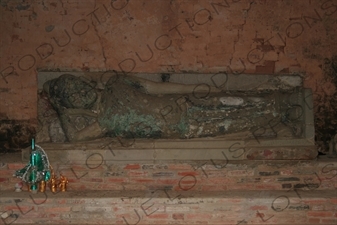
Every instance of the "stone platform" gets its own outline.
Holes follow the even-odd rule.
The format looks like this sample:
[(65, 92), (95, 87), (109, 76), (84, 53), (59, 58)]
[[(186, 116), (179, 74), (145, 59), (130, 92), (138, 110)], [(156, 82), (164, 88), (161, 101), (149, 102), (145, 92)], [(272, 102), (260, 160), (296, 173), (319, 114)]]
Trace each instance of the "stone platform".
[[(150, 139), (140, 140), (142, 139), (128, 139), (106, 138), (90, 142), (70, 143), (43, 143), (39, 145), (46, 151), (49, 157), (66, 161), (85, 161), (89, 156), (94, 154), (99, 155), (105, 160), (112, 161), (146, 162), (151, 163), (168, 161), (221, 160), (293, 160), (306, 160), (315, 159), (318, 153), (316, 147), (310, 139), (301, 138), (285, 139), (260, 139), (258, 143), (255, 139), (244, 140), (236, 138), (213, 138), (191, 139), (178, 140)], [(24, 161), (28, 160), (30, 153), (29, 148), (22, 151)]]

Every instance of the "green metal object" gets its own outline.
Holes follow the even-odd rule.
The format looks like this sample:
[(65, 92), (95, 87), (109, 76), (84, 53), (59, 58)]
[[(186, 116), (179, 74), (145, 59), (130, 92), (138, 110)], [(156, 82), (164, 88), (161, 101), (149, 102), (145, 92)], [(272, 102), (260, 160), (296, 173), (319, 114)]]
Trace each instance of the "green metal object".
[(43, 180), (48, 181), (51, 177), (49, 161), (47, 156), (44, 150), (40, 147), (36, 145), (35, 146), (35, 141), (36, 140), (32, 139), (31, 146), (31, 151), (30, 160), (28, 164), (23, 168), (19, 170), (16, 171), (14, 175), (15, 176), (22, 179), (26, 183), (30, 184), (30, 190), (32, 191), (36, 191), (38, 187), (38, 183)]

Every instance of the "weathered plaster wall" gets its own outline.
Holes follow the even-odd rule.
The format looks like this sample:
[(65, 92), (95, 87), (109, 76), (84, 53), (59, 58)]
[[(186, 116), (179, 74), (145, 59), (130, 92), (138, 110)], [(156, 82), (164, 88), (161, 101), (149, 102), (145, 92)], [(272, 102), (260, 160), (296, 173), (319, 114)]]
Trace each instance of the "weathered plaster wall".
[(234, 73), (301, 73), (305, 80), (305, 86), (313, 88), (316, 102), (316, 118), (323, 117), (323, 111), (327, 114), (334, 111), (334, 105), (330, 102), (336, 94), (336, 81), (337, 59), (332, 57), (337, 54), (336, 30), (337, 0), (169, 0), (84, 0), (37, 0), (33, 1), (1, 0), (0, 5), (0, 119), (19, 120), (35, 120), (37, 113), (37, 74), (38, 70), (83, 71), (103, 71), (112, 70), (130, 72), (168, 73), (172, 72), (213, 73), (221, 72)]

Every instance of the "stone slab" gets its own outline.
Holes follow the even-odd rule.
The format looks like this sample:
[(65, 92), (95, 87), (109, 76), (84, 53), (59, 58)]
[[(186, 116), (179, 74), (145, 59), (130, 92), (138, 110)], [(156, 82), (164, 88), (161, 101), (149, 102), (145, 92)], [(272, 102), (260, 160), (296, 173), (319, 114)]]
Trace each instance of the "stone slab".
[[(171, 74), (171, 82), (190, 84), (205, 84), (215, 86), (220, 86), (226, 90), (240, 90), (244, 91), (269, 89), (274, 90), (292, 90), (290, 100), (289, 104), (300, 104), (302, 113), (300, 113), (302, 134), (297, 137), (276, 134), (274, 138), (261, 137), (253, 132), (244, 132), (241, 134), (230, 134), (219, 137), (214, 137), (186, 139), (136, 139), (106, 138), (89, 142), (63, 143), (41, 143), (41, 147), (47, 151), (51, 158), (62, 158), (67, 161), (77, 160), (82, 161), (92, 154), (99, 154), (107, 160), (122, 161), (135, 161), (154, 162), (152, 161), (207, 160), (211, 159), (224, 160), (304, 160), (313, 159), (318, 155), (314, 140), (314, 124), (312, 100), (312, 94), (311, 90), (297, 91), (296, 87), (302, 87), (302, 80), (300, 76), (278, 75), (256, 75), (252, 76), (243, 74), (239, 75), (215, 74)], [(92, 73), (79, 72), (71, 74), (97, 80), (98, 82), (102, 82), (109, 77), (110, 72), (98, 73)], [(62, 72), (39, 72), (40, 84), (44, 83), (46, 80), (54, 78), (62, 74)], [(160, 74), (137, 74), (135, 75), (159, 82)], [(27, 160), (29, 156), (29, 148), (23, 151), (23, 161)], [(273, 132), (273, 128), (263, 127), (264, 131), (268, 130)], [(217, 84), (217, 82), (224, 84), (224, 86)]]
[[(167, 143), (167, 146), (163, 143), (157, 148), (152, 147), (150, 148), (116, 148), (104, 149), (82, 145), (83, 149), (79, 149), (69, 144), (56, 145), (50, 144), (41, 144), (41, 146), (47, 153), (50, 159), (59, 159), (67, 161), (84, 161), (92, 155), (99, 155), (102, 157), (96, 157), (99, 162), (103, 157), (105, 160), (122, 161), (128, 162), (137, 161), (147, 162), (164, 161), (171, 161), (208, 160), (212, 159), (221, 160), (270, 160), (307, 160), (316, 158), (317, 154), (317, 150), (315, 146), (309, 145), (311, 143), (301, 143), (299, 139), (296, 144), (292, 145), (291, 144), (281, 146), (263, 144), (262, 146), (258, 145), (254, 146), (250, 145), (246, 145), (242, 142), (234, 142), (210, 143), (209, 147), (205, 142), (198, 147), (198, 143), (192, 142), (189, 147), (187, 142), (180, 145), (178, 143)], [(25, 161), (29, 160), (30, 150), (29, 148), (22, 150), (22, 160)]]
[[(206, 84), (220, 88), (225, 91), (238, 90), (236, 91), (262, 90), (266, 89), (273, 90), (289, 90), (297, 87), (301, 87), (303, 83), (301, 77), (297, 75), (285, 75), (281, 74), (279, 75), (257, 74), (252, 75), (248, 74), (238, 74), (240, 75), (222, 73), (210, 74), (170, 74), (170, 82), (174, 83), (191, 84)], [(42, 90), (44, 82), (58, 77), (64, 74), (71, 74), (77, 76), (82, 76), (86, 78), (95, 80), (98, 82), (105, 82), (114, 72), (76, 72), (46, 72), (40, 71), (38, 74), (38, 89)], [(132, 75), (157, 82), (162, 82), (161, 77), (162, 74), (156, 73), (138, 73)], [(241, 81), (245, 80), (245, 82)]]

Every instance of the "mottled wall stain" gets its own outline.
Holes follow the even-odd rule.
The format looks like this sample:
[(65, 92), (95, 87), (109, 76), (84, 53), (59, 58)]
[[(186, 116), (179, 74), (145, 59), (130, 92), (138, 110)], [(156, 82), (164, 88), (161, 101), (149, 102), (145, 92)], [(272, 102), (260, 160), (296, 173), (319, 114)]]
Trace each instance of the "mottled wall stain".
[(315, 107), (316, 116), (315, 117), (316, 139), (317, 144), (321, 148), (320, 151), (327, 151), (330, 141), (337, 132), (337, 75), (337, 54), (331, 58), (325, 58), (324, 63), (320, 66), (324, 72), (323, 78), (316, 83), (315, 91), (314, 95), (317, 100)]
[(32, 121), (25, 121), (19, 120), (21, 121), (9, 120), (0, 120), (0, 153), (11, 152), (16, 151), (29, 146), (30, 145), (30, 141), (35, 135), (35, 127), (31, 126)]

